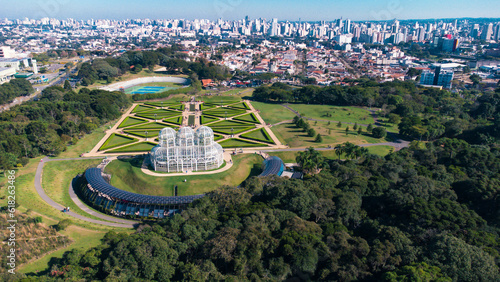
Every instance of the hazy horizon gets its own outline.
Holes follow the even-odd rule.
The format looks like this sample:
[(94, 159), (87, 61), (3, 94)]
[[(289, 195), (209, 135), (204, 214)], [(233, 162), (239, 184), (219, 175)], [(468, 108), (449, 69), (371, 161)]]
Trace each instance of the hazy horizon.
[(25, 0), (21, 6), (18, 2), (10, 2), (4, 3), (0, 18), (19, 19), (25, 18), (38, 19), (46, 17), (60, 19), (73, 18), (78, 20), (97, 19), (107, 19), (116, 20), (146, 18), (153, 19), (203, 19), (214, 20), (221, 18), (228, 20), (237, 20), (248, 16), (252, 19), (259, 18), (277, 18), (281, 21), (322, 21), (331, 21), (342, 17), (357, 21), (381, 21), (394, 19), (403, 20), (413, 20), (467, 18), (500, 18), (500, 1), (482, 0), (473, 2), (461, 0), (454, 1), (446, 0), (437, 2), (429, 0), (411, 1), (396, 0), (378, 1), (359, 0), (347, 1), (342, 0), (336, 1), (317, 0), (308, 2), (295, 0), (283, 1), (264, 1), (260, 0), (249, 2), (239, 0), (191, 1), (187, 2), (151, 0), (145, 0), (140, 2), (127, 0), (123, 1), (114, 0), (104, 1), (91, 0), (84, 2), (75, 2), (68, 0)]

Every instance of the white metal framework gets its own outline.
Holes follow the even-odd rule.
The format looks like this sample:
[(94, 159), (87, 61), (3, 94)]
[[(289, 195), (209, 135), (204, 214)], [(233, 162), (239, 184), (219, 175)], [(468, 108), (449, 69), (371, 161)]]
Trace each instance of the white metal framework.
[(214, 141), (214, 134), (211, 128), (202, 125), (195, 133), (190, 127), (181, 127), (178, 132), (171, 128), (165, 128), (160, 131), (159, 136), (159, 145), (153, 148), (150, 154), (150, 161), (155, 171), (170, 172), (195, 171), (212, 170), (220, 167), (223, 163), (223, 150), (221, 146)]

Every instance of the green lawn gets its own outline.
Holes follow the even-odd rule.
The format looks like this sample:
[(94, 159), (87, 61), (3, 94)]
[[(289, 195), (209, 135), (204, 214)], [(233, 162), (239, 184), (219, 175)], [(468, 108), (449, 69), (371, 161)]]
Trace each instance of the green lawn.
[(157, 109), (155, 110), (143, 112), (136, 114), (136, 116), (149, 119), (162, 119), (182, 115), (182, 112), (178, 111), (171, 110)]
[(102, 160), (89, 160), (83, 159), (76, 161), (59, 161), (49, 162), (44, 165), (42, 180), (42, 187), (44, 188), (45, 192), (51, 199), (65, 207), (70, 207), (72, 211), (88, 218), (105, 221), (97, 217), (91, 215), (85, 212), (78, 207), (69, 196), (69, 186), (73, 178), (79, 174), (84, 173), (87, 168), (96, 167)]
[(130, 117), (125, 118), (122, 123), (118, 126), (118, 128), (122, 128), (131, 126), (141, 124), (148, 122), (147, 120), (137, 118), (128, 116)]
[(204, 96), (200, 97), (197, 97), (197, 101), (202, 101), (205, 103), (210, 103), (215, 104), (219, 106), (222, 104), (223, 105), (233, 104), (238, 102), (242, 100), (241, 99), (240, 97), (232, 96)]
[(143, 173), (140, 168), (142, 164), (143, 160), (139, 158), (135, 159), (116, 160), (110, 163), (106, 168), (106, 173), (111, 173), (111, 184), (120, 189), (131, 192), (159, 196), (173, 196), (173, 189), (176, 184), (178, 187), (178, 196), (202, 194), (213, 190), (225, 185), (234, 186), (238, 186), (248, 177), (257, 175), (261, 173), (260, 165), (263, 161), (261, 157), (257, 155), (237, 155), (233, 157), (233, 166), (228, 170), (220, 173), (204, 175), (189, 175), (183, 176), (161, 177), (150, 176)]
[(227, 118), (244, 114), (247, 111), (240, 109), (236, 109), (225, 107), (221, 107), (223, 108), (218, 108), (210, 110), (204, 111), (203, 112), (204, 115), (209, 115), (222, 118)]
[(254, 113), (251, 113), (246, 115), (240, 116), (233, 118), (233, 120), (243, 121), (252, 123), (256, 124), (260, 124), (259, 120), (257, 118)]
[(166, 127), (178, 128), (176, 126), (164, 123), (154, 122), (151, 123), (149, 123), (142, 125), (136, 126), (127, 128), (126, 130), (131, 130), (135, 131), (144, 130), (151, 130), (158, 129), (160, 130)]
[(244, 102), (240, 102), (242, 103), (231, 104), (227, 106), (229, 107), (238, 109), (249, 110), (250, 110), (250, 107)]
[(190, 104), (190, 108), (189, 111), (194, 112), (196, 109), (196, 105), (194, 104)]
[(168, 109), (182, 111), (184, 111), (185, 107), (185, 105), (184, 104), (180, 104), (178, 105), (173, 105), (168, 107)]
[[(267, 152), (271, 156), (276, 156), (282, 159), (284, 163), (296, 163), (296, 157), (298, 153), (297, 151), (282, 151), (278, 152)], [(391, 152), (394, 148), (390, 146), (380, 145), (378, 146), (374, 146), (366, 147), (370, 153), (381, 156), (385, 156)], [(335, 155), (335, 150), (327, 150), (323, 151), (318, 151), (321, 155), (328, 159), (338, 159), (338, 155)]]
[(275, 144), (272, 139), (264, 128), (260, 128), (260, 129), (255, 130), (241, 135), (241, 137), (249, 139), (263, 142), (271, 144)]
[(260, 110), (259, 114), (262, 118), (267, 124), (275, 124), (287, 120), (292, 120), (295, 115), (290, 111), (282, 106), (278, 104), (273, 104), (258, 102), (251, 102), (255, 109)]
[[(157, 137), (159, 134), (160, 130), (126, 130), (125, 133), (140, 137), (144, 138), (148, 138)], [(147, 136), (146, 134), (147, 131)]]
[(147, 111), (155, 109), (156, 108), (148, 106), (142, 105), (137, 105), (132, 111), (131, 113), (136, 113), (140, 112)]
[(183, 120), (183, 118), (181, 115), (180, 117), (176, 117), (163, 120), (164, 122), (173, 123), (171, 124), (181, 125)]
[(260, 147), (267, 147), (268, 145), (266, 144), (254, 142), (242, 139), (236, 138), (230, 138), (232, 139), (227, 139), (220, 142), (218, 143), (224, 148), (241, 148)]
[(108, 151), (105, 152), (108, 153), (128, 153), (143, 152), (147, 152), (151, 151), (151, 149), (157, 145), (156, 143), (148, 142), (142, 142), (130, 145), (121, 148)]
[(220, 120), (219, 118), (209, 117), (211, 116), (206, 116), (202, 115), (201, 117), (200, 115), (200, 122), (202, 125), (213, 122)]
[(352, 129), (354, 125), (347, 125), (351, 129), (346, 136), (345, 130), (346, 126), (345, 124), (338, 128), (336, 123), (331, 122), (329, 126), (326, 122), (318, 122), (315, 126), (315, 122), (310, 122), (311, 127), (318, 133), (322, 135), (324, 141), (320, 143), (315, 142), (315, 137), (309, 137), (301, 128), (297, 128), (293, 123), (287, 123), (272, 127), (271, 129), (283, 144), (287, 144), (291, 147), (307, 147), (311, 146), (316, 147), (327, 147), (327, 145), (332, 145), (341, 143), (350, 142), (358, 145), (363, 144), (367, 144), (382, 143), (392, 141), (388, 138), (382, 139), (373, 138), (370, 134), (366, 133), (366, 127), (362, 127), (364, 132), (360, 135)]
[(324, 120), (348, 122), (368, 125), (369, 124), (373, 124), (374, 120), (369, 111), (367, 110), (355, 107), (345, 107), (325, 105), (292, 104), (288, 106), (308, 118)]
[(202, 103), (204, 104), (200, 104), (200, 110), (202, 110), (202, 111), (210, 109), (215, 108), (218, 106), (220, 106), (220, 104), (218, 105), (210, 103)]
[(398, 125), (389, 123), (387, 118), (378, 118), (378, 120), (385, 129), (389, 132), (395, 133), (399, 133), (399, 130)]
[(124, 135), (113, 133), (105, 142), (99, 149), (99, 151), (101, 151), (117, 147), (136, 142), (139, 140)]

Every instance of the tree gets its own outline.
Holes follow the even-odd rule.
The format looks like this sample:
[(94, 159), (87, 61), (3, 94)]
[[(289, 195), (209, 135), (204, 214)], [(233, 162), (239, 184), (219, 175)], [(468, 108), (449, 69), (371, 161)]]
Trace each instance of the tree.
[(474, 87), (478, 85), (482, 80), (482, 78), (477, 74), (472, 74), (469, 78), (473, 83), (473, 85)]
[(401, 117), (399, 115), (392, 113), (390, 113), (389, 116), (389, 123), (395, 124), (396, 125), (400, 123), (401, 121)]
[(347, 136), (349, 132), (349, 126), (347, 126), (345, 130), (346, 134)]
[(314, 137), (316, 134), (315, 130), (313, 128), (309, 128), (307, 132), (309, 137)]
[(337, 127), (340, 128), (342, 127), (342, 123), (340, 120), (337, 124)]
[(323, 139), (322, 137), (319, 133), (316, 135), (315, 142), (320, 143), (324, 140)]
[(64, 88), (66, 90), (72, 90), (72, 88), (70, 82), (67, 80), (65, 80), (64, 85), (63, 89)]
[(371, 124), (369, 124), (367, 128), (367, 132), (370, 133), (371, 133), (373, 129), (373, 125)]
[(385, 128), (381, 127), (377, 127), (372, 130), (372, 134), (374, 138), (385, 138), (387, 136), (387, 132)]
[(360, 135), (362, 134), (362, 128), (360, 125), (357, 132), (359, 136)]
[(358, 129), (358, 125), (356, 122), (353, 127), (353, 130), (357, 130)]
[(313, 148), (311, 147), (306, 150), (307, 151), (299, 152), (299, 153), (296, 158), (297, 163), (301, 166), (305, 174), (315, 174), (319, 173), (321, 169), (326, 167), (328, 166), (323, 156), (317, 151)]

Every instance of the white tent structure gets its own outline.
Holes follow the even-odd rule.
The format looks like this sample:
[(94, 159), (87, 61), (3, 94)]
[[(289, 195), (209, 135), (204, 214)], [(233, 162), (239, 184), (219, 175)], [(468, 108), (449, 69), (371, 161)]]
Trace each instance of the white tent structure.
[(211, 128), (203, 126), (194, 132), (190, 127), (181, 127), (178, 132), (171, 128), (165, 128), (160, 131), (159, 136), (159, 145), (153, 148), (150, 154), (150, 161), (155, 171), (168, 172), (199, 171), (210, 170), (219, 168), (223, 163), (223, 150), (221, 146), (214, 141), (214, 134)]

